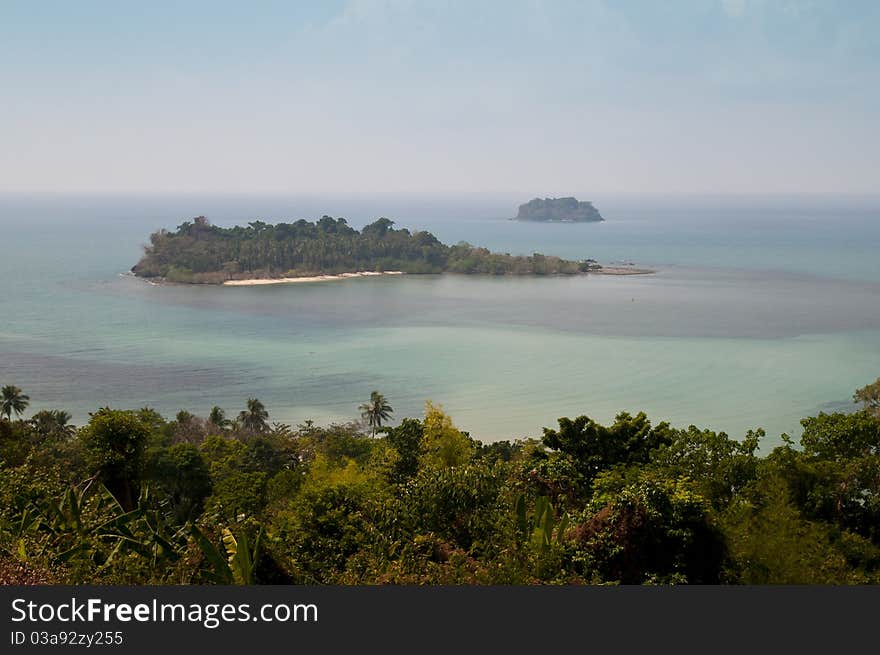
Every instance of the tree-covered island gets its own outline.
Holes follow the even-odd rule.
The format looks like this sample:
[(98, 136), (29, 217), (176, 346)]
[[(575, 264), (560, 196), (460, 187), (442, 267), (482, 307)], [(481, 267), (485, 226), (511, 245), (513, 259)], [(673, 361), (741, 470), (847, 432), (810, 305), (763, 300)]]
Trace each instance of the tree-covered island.
[(515, 220), (537, 222), (601, 222), (605, 220), (590, 201), (580, 201), (573, 197), (564, 197), (562, 198), (535, 198), (527, 203), (520, 205)]
[(575, 261), (539, 254), (520, 256), (495, 252), (463, 242), (452, 246), (443, 244), (430, 232), (394, 228), (394, 222), (383, 217), (359, 230), (352, 228), (345, 219), (326, 216), (315, 222), (301, 220), (291, 223), (270, 224), (260, 221), (251, 222), (245, 227), (223, 228), (212, 224), (203, 215), (183, 223), (174, 231), (161, 230), (153, 233), (141, 259), (131, 270), (137, 276), (181, 283), (221, 284), (226, 281), (261, 278), (290, 278), (351, 273), (396, 271), (412, 274), (456, 273), (498, 275), (571, 275), (593, 271), (602, 272), (602, 267), (590, 259)]

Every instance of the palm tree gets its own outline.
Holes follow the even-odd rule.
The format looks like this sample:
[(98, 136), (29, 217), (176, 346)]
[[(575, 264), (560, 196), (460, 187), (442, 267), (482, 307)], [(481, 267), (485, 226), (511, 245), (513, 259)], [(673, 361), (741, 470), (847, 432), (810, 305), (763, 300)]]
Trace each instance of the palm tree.
[(46, 438), (52, 437), (65, 439), (73, 436), (76, 432), (76, 428), (70, 424), (71, 416), (68, 412), (61, 410), (42, 410), (33, 415), (30, 422), (34, 429), (41, 437)]
[(0, 389), (0, 416), (5, 416), (10, 422), (13, 411), (18, 418), (25, 410), (29, 404), (29, 396), (23, 394), (19, 387), (12, 385), (7, 385)]
[(381, 427), (382, 422), (388, 420), (393, 412), (393, 409), (387, 401), (385, 397), (377, 391), (372, 391), (369, 402), (360, 405), (361, 414), (363, 419), (367, 421), (372, 430), (372, 436), (375, 437), (377, 428)]
[(220, 406), (213, 406), (209, 415), (209, 423), (215, 427), (222, 430), (230, 426), (230, 420), (226, 418), (226, 413)]
[(248, 398), (246, 405), (246, 410), (242, 410), (239, 414), (238, 419), (241, 425), (245, 431), (253, 433), (263, 433), (269, 430), (268, 420), (269, 414), (262, 402), (255, 398)]

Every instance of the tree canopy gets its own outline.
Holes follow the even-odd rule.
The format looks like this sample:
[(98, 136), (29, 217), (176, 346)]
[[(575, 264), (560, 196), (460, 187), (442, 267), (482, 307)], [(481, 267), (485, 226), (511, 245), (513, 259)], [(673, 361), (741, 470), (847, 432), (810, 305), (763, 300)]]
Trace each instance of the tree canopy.
[(12, 385), (4, 385), (0, 391), (0, 417), (5, 417), (7, 421), (11, 419), (13, 414), (20, 416), (27, 408), (29, 404), (29, 396), (25, 395), (19, 387)]

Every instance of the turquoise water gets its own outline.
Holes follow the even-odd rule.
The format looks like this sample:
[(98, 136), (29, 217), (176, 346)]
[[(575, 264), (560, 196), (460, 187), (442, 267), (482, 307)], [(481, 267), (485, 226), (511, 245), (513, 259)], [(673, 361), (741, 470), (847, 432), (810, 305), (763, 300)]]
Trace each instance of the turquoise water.
[[(605, 421), (621, 410), (646, 410), (654, 419), (721, 429), (740, 437), (749, 428), (766, 427), (772, 445), (782, 432), (797, 434), (801, 416), (851, 406), (852, 390), (880, 376), (880, 202), (869, 199), (593, 198), (608, 221), (584, 225), (528, 225), (504, 220), (515, 212), (516, 198), (339, 197), (335, 198), (35, 197), (0, 197), (0, 278), (5, 281), (0, 310), (0, 384), (15, 383), (31, 395), (33, 409), (65, 407), (81, 422), (99, 405), (127, 407), (153, 406), (168, 415), (182, 409), (204, 414), (216, 403), (235, 413), (249, 395), (265, 401), (273, 420), (289, 423), (353, 419), (372, 389), (382, 390), (400, 416), (419, 414), (426, 398), (443, 404), (459, 426), (483, 440), (537, 435), (560, 416), (585, 413)], [(224, 225), (254, 220), (313, 218), (324, 213), (346, 216), (356, 227), (383, 214), (410, 228), (429, 228), (445, 242), (465, 241), (515, 253), (539, 252), (655, 266), (657, 275), (632, 277), (506, 278), (415, 276), (253, 288), (154, 286), (122, 274), (135, 262), (150, 231), (201, 213)]]

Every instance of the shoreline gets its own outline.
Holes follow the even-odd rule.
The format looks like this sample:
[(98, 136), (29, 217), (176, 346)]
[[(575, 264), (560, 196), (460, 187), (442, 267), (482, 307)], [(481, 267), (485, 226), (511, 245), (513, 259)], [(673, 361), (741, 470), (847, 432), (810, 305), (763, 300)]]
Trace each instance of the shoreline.
[(362, 271), (358, 272), (326, 275), (274, 278), (256, 278), (236, 280), (227, 280), (221, 283), (224, 286), (256, 286), (276, 284), (283, 284), (313, 282), (340, 280), (352, 278), (381, 276), (390, 275), (404, 275), (403, 271), (386, 271), (382, 272), (368, 271)]
[(632, 275), (643, 275), (656, 274), (656, 270), (651, 269), (639, 268), (628, 266), (603, 266), (599, 269), (594, 271), (588, 271), (588, 274), (595, 273), (606, 275), (617, 275), (621, 276)]
[[(407, 275), (402, 271), (360, 271), (335, 274), (326, 274), (307, 276), (272, 278), (251, 278), (228, 280), (218, 283), (192, 282), (171, 282), (162, 278), (155, 279), (143, 278), (130, 272), (120, 273), (120, 276), (131, 276), (142, 280), (153, 286), (159, 286), (167, 284), (222, 286), (241, 286), (241, 287), (336, 281), (354, 278)], [(648, 275), (656, 274), (656, 270), (625, 265), (623, 266), (605, 266), (580, 273), (554, 275), (550, 276), (512, 276), (515, 277), (576, 277), (580, 275), (596, 275), (619, 276)], [(476, 274), (442, 273), (440, 275), (478, 275)]]
[[(406, 275), (401, 271), (386, 271), (382, 272), (362, 271), (361, 272), (278, 278), (256, 278), (236, 280), (227, 280), (222, 282), (222, 286), (257, 286), (277, 284), (304, 283), (341, 280), (353, 278), (391, 275), (393, 276)], [(645, 275), (655, 274), (656, 270), (626, 266), (605, 266), (600, 269), (592, 270), (581, 273), (581, 275), (589, 275), (594, 274), (616, 276)], [(557, 277), (572, 277), (578, 274), (570, 275), (561, 275)]]

